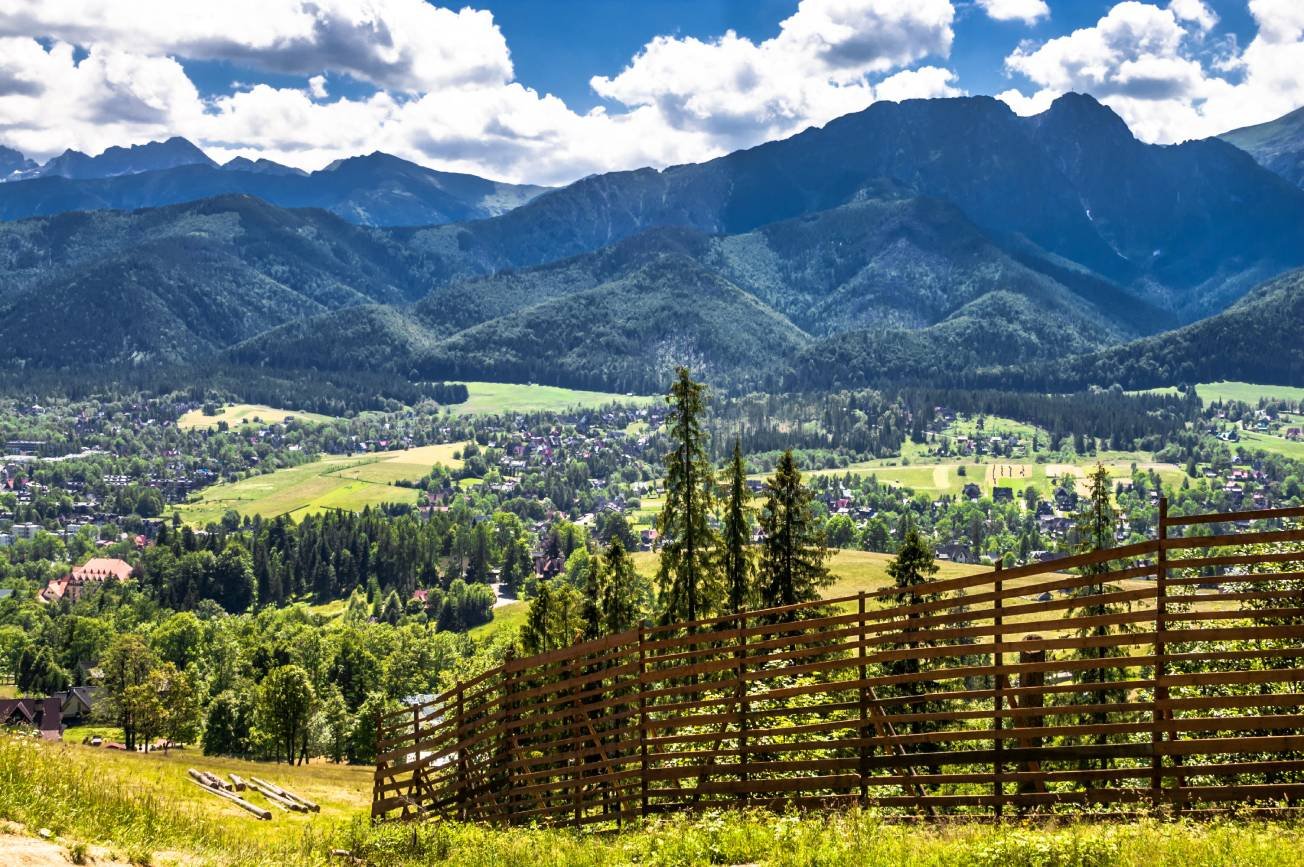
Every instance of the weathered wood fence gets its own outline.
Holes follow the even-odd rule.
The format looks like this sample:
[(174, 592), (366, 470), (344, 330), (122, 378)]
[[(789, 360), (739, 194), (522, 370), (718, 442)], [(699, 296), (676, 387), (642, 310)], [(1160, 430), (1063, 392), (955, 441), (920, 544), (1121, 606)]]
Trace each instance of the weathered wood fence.
[(915, 816), (963, 815), (988, 818), (1079, 804), (1115, 814), (1143, 806), (1196, 813), (1244, 803), (1280, 805), (1304, 796), (1304, 549), (1303, 508), (1170, 518), (1161, 502), (1157, 539), (1059, 560), (930, 582), (907, 595), (893, 588), (836, 599), (632, 631), (527, 658), (513, 659), (427, 702), (380, 718), (372, 818), (444, 816), (501, 823), (613, 824), (659, 812), (741, 805), (828, 808), (859, 803)]

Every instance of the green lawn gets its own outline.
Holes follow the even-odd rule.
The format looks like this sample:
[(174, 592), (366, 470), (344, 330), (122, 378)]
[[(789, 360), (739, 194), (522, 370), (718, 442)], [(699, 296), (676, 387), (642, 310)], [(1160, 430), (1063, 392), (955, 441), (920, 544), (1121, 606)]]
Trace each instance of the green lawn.
[[(1261, 398), (1304, 401), (1304, 388), (1300, 387), (1256, 384), (1236, 381), (1222, 381), (1195, 385), (1196, 392), (1204, 403), (1236, 401), (1256, 405)], [(1177, 387), (1169, 386), (1145, 390), (1146, 393), (1169, 394), (1177, 394)]]
[(280, 409), (265, 405), (249, 404), (236, 404), (221, 409), (218, 415), (212, 416), (204, 415), (201, 409), (192, 410), (181, 416), (177, 423), (180, 428), (216, 427), (219, 422), (224, 421), (232, 428), (257, 419), (262, 423), (271, 424), (279, 424), (291, 418), (309, 422), (322, 422), (334, 420), (332, 417), (314, 413)]
[[(1304, 460), (1304, 441), (1291, 441), (1278, 436), (1249, 431), (1239, 431), (1240, 444), (1248, 450), (1261, 450), (1298, 460)], [(1235, 444), (1230, 444), (1234, 450)]]
[(300, 515), (331, 509), (353, 511), (390, 502), (415, 503), (416, 493), (413, 489), (394, 485), (399, 481), (417, 481), (437, 463), (456, 468), (462, 463), (451, 456), (464, 444), (443, 444), (357, 456), (329, 456), (314, 462), (244, 479), (235, 483), (214, 485), (204, 490), (196, 501), (178, 507), (183, 519), (200, 526), (217, 520), (230, 508), (244, 514), (272, 517), (283, 514)]
[(630, 396), (611, 393), (577, 390), (550, 386), (479, 382), (467, 382), (469, 397), (468, 402), (448, 406), (457, 415), (519, 412), (560, 411), (576, 407), (594, 407), (616, 402), (628, 404), (646, 405), (661, 398), (654, 396)]

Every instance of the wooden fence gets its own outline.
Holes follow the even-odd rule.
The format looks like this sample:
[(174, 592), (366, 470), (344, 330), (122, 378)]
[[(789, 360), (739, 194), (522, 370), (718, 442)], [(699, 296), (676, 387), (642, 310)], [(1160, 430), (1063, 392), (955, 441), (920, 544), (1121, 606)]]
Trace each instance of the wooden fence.
[(1054, 561), (929, 582), (909, 594), (893, 589), (670, 626), (650, 626), (527, 658), (513, 659), (428, 702), (380, 717), (372, 818), (436, 815), (498, 823), (609, 825), (659, 812), (747, 805), (810, 808), (871, 805), (907, 816), (957, 815), (988, 818), (1090, 805), (1103, 814), (1149, 809), (1202, 812), (1243, 804), (1282, 805), (1304, 797), (1304, 533), (1301, 508), (1170, 518), (1161, 501), (1157, 539)]

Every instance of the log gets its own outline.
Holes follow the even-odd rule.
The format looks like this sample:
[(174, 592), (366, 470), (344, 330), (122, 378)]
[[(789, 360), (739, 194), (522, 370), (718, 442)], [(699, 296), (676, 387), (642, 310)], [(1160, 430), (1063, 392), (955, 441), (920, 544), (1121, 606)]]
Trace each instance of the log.
[(271, 812), (247, 801), (225, 790), (213, 788), (194, 778), (195, 784), (206, 791), (230, 801), (251, 813), (261, 820), (269, 821), (273, 818)]
[(304, 806), (308, 810), (314, 812), (320, 812), (320, 806), (280, 786), (258, 778), (251, 778), (256, 782), (271, 789), (283, 797)]
[(243, 778), (234, 773), (230, 773), (229, 776), (236, 791), (245, 791), (247, 785)]
[(307, 808), (303, 805), (281, 796), (256, 778), (251, 778), (250, 783), (251, 787), (281, 809), (298, 812), (308, 812)]

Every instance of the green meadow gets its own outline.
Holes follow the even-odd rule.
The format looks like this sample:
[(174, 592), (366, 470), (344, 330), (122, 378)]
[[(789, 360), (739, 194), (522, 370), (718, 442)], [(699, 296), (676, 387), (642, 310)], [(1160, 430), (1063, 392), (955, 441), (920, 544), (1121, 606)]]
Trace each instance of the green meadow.
[(462, 443), (425, 446), (390, 452), (382, 452), (359, 456), (329, 456), (309, 463), (210, 487), (201, 492), (199, 498), (178, 508), (184, 520), (201, 525), (218, 520), (229, 509), (243, 515), (260, 515), (267, 518), (283, 515), (299, 516), (331, 509), (353, 511), (390, 502), (407, 503), (415, 501), (415, 490), (394, 484), (400, 481), (417, 481), (437, 463), (456, 468), (462, 463), (451, 456), (463, 447)]
[(455, 415), (486, 414), (510, 412), (558, 412), (573, 408), (597, 407), (615, 402), (626, 404), (646, 405), (662, 398), (655, 396), (637, 396), (571, 389), (552, 386), (480, 382), (466, 382), (470, 398), (465, 403), (449, 405), (448, 409)]

